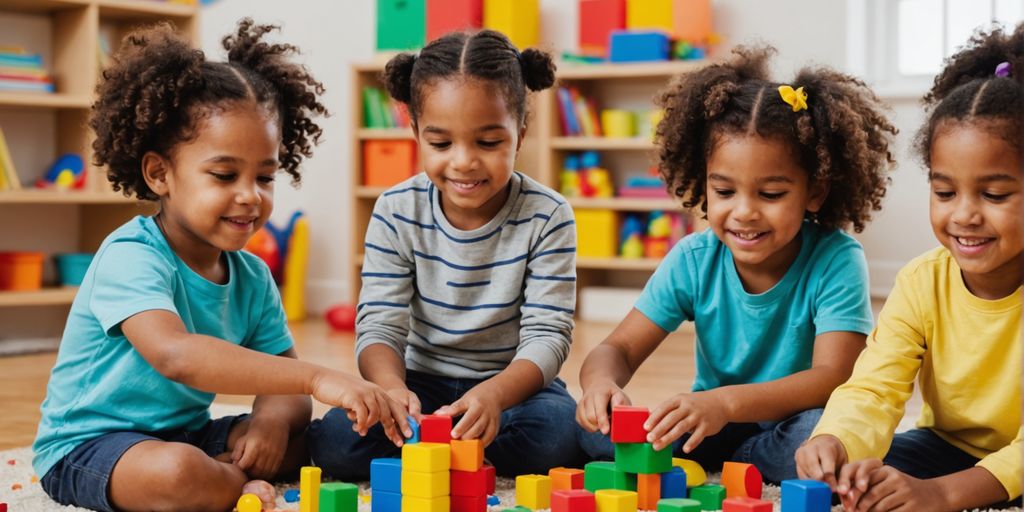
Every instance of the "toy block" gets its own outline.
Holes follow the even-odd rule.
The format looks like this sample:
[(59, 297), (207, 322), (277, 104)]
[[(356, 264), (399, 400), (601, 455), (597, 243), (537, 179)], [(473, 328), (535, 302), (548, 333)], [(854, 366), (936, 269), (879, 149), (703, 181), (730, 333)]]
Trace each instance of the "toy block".
[(596, 512), (634, 512), (638, 510), (638, 497), (636, 492), (631, 491), (608, 489), (598, 490), (595, 494)]
[(672, 458), (672, 466), (681, 468), (685, 472), (687, 487), (690, 488), (700, 486), (705, 483), (707, 478), (705, 470), (696, 462), (688, 459), (678, 458)]
[(674, 38), (696, 44), (707, 42), (712, 34), (712, 10), (710, 0), (673, 0), (673, 12), (672, 34)]
[(401, 492), (401, 483), (402, 463), (401, 459), (395, 458), (380, 458), (371, 460), (370, 471), (370, 486), (373, 491)]
[(540, 27), (540, 11), (539, 0), (485, 0), (483, 18), (484, 27), (504, 33), (517, 48), (522, 49), (536, 45), (539, 41)]
[(488, 506), (496, 506), (500, 504), (501, 500), (497, 496), (493, 495), (489, 496), (487, 496), (487, 501), (486, 501)]
[(673, 10), (672, 0), (628, 0), (626, 12), (626, 28), (633, 30), (659, 30), (669, 33), (673, 31)]
[(828, 512), (831, 508), (831, 491), (827, 484), (813, 480), (786, 480), (781, 483), (781, 503), (783, 512)]
[(644, 429), (643, 424), (648, 418), (650, 414), (649, 410), (645, 407), (623, 406), (616, 406), (612, 408), (611, 421), (611, 441), (614, 443), (643, 443), (647, 441), (647, 436), (648, 432)]
[(377, 50), (408, 50), (420, 48), (424, 45), (426, 26), (426, 9), (425, 0), (377, 0), (377, 31), (376, 40)]
[(625, 62), (660, 61), (669, 60), (670, 41), (666, 33), (660, 32), (645, 32), (617, 31), (612, 33), (610, 40), (609, 60), (614, 63)]
[(283, 496), (286, 503), (294, 503), (299, 501), (299, 489), (289, 489), (284, 492)]
[(0, 512), (8, 512), (8, 505), (5, 503), (0, 503)]
[(660, 475), (661, 480), (660, 487), (662, 499), (671, 498), (687, 498), (687, 475), (683, 469), (675, 466), (672, 466), (671, 470)]
[(354, 484), (339, 482), (330, 482), (328, 483), (323, 483), (320, 488), (320, 512), (357, 512), (358, 508), (358, 487)]
[(671, 468), (671, 445), (659, 450), (654, 450), (652, 443), (617, 443), (615, 447), (615, 467), (623, 472), (645, 474), (668, 472)]
[(584, 470), (560, 467), (549, 469), (549, 476), (552, 480), (552, 490), (559, 490), (584, 489)]
[(723, 502), (726, 496), (726, 492), (725, 488), (719, 485), (713, 485), (707, 484), (701, 486), (695, 487), (690, 490), (690, 498), (701, 503), (701, 510), (707, 511), (710, 510), (720, 510)]
[(588, 491), (581, 489), (562, 489), (551, 492), (551, 512), (596, 512), (596, 503), (594, 494)]
[(299, 512), (319, 512), (319, 491), (321, 480), (322, 471), (320, 467), (307, 466), (300, 469), (300, 499)]
[(453, 495), (451, 498), (451, 512), (486, 512), (487, 508), (487, 495), (471, 496), (461, 496)]
[(412, 431), (412, 436), (405, 440), (405, 444), (412, 444), (421, 442), (420, 435), (420, 426), (418, 422), (411, 415), (407, 417), (407, 421), (409, 426)]
[(402, 495), (402, 512), (450, 512), (451, 508), (451, 500), (449, 496), (444, 496), (432, 498), (421, 498)]
[(495, 494), (496, 472), (495, 468), (490, 465), (484, 465), (481, 469), (485, 476), (486, 492), (489, 496)]
[(637, 483), (638, 505), (640, 509), (647, 510), (653, 510), (657, 508), (657, 503), (661, 498), (661, 474), (637, 474)]
[(615, 211), (598, 209), (579, 209), (575, 211), (577, 230), (577, 256), (582, 257), (615, 257), (617, 253), (617, 217)]
[(674, 498), (664, 499), (658, 501), (657, 512), (700, 512), (701, 508), (701, 502), (692, 499)]
[(421, 498), (433, 498), (450, 495), (450, 471), (423, 472), (403, 470), (401, 477), (401, 495)]
[(580, 53), (591, 56), (607, 58), (610, 33), (616, 30), (626, 29), (626, 0), (579, 0), (578, 4), (579, 28), (578, 44)]
[(375, 489), (372, 491), (371, 512), (402, 512), (402, 495), (398, 492), (393, 492), (379, 491)]
[(522, 505), (532, 509), (543, 509), (550, 508), (551, 484), (551, 478), (545, 475), (522, 475), (516, 477), (515, 488), (516, 486), (516, 501), (517, 505)]
[[(262, 508), (262, 502), (259, 497), (254, 494), (248, 493), (242, 495), (238, 500), (236, 506), (237, 512), (261, 512)], [(7, 507), (5, 504), (0, 506), (0, 510), (6, 511)]]
[(762, 476), (755, 466), (751, 464), (732, 462), (724, 462), (721, 478), (721, 482), (726, 488), (727, 497), (748, 497), (760, 499), (762, 495)]
[(402, 445), (402, 471), (436, 472), (441, 471), (449, 471), (451, 462), (451, 449), (449, 444), (423, 442), (419, 443)]
[(606, 137), (628, 138), (636, 135), (636, 117), (634, 113), (630, 111), (622, 109), (603, 109), (600, 116), (603, 135)]
[(514, 506), (516, 507), (508, 508), (505, 509), (501, 512), (533, 512), (528, 508), (524, 506)]
[(483, 0), (426, 0), (426, 41), (429, 42), (450, 32), (481, 28), (483, 17)]
[(488, 476), (491, 476), (491, 482), (493, 482), (493, 472), (489, 473), (482, 468), (473, 472), (454, 470), (451, 471), (451, 495), (456, 496), (486, 496), (491, 493), (488, 491)]
[(636, 475), (627, 473), (622, 471), (617, 468), (614, 462), (599, 461), (587, 463), (584, 467), (584, 489), (593, 492), (603, 489), (630, 490), (636, 490)]
[(723, 501), (722, 508), (723, 512), (773, 512), (773, 503), (749, 497), (731, 497)]
[(451, 416), (428, 415), (421, 416), (420, 427), (420, 440), (424, 443), (441, 443), (448, 444), (451, 440), (452, 420)]
[(481, 439), (473, 439), (467, 440), (451, 439), (451, 469), (453, 470), (474, 472), (478, 470), (483, 466), (484, 448)]
[(363, 142), (362, 148), (363, 156), (363, 186), (388, 187), (398, 184), (415, 174), (416, 160), (416, 146), (413, 140), (368, 140)]

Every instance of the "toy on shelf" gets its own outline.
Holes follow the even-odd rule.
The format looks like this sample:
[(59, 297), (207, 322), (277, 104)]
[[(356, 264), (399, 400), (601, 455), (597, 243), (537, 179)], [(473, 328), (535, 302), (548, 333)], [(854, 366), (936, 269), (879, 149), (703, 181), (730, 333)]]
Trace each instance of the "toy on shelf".
[(426, 30), (426, 2), (422, 0), (417, 1), (401, 0), (377, 0), (376, 5), (377, 10), (376, 25), (376, 47), (378, 51), (400, 50), (411, 50), (420, 48), (425, 44)]
[(620, 238), (620, 256), (624, 258), (637, 259), (644, 257), (644, 247), (643, 234), (645, 230), (641, 217), (636, 215), (628, 215), (623, 223)]
[(566, 197), (577, 197), (581, 195), (580, 182), (580, 164), (579, 157), (574, 155), (567, 155), (563, 160), (563, 167), (560, 176), (560, 193)]
[(609, 198), (613, 196), (614, 187), (608, 170), (600, 167), (600, 155), (595, 151), (587, 151), (582, 154), (580, 162), (582, 168), (581, 171), (580, 188), (581, 196), (588, 197)]
[(480, 29), (483, 22), (483, 0), (428, 0), (426, 7), (426, 41), (431, 41), (448, 33), (454, 31)]
[(650, 215), (644, 247), (644, 253), (647, 258), (662, 258), (667, 254), (670, 247), (671, 222), (668, 216), (662, 212), (652, 212)]
[(578, 14), (579, 18), (578, 29), (578, 43), (580, 53), (584, 55), (604, 58), (608, 57), (608, 47), (610, 34), (614, 31), (626, 28), (626, 0), (578, 0)]
[(630, 176), (626, 181), (625, 185), (618, 189), (618, 195), (622, 197), (659, 199), (669, 197), (664, 181), (658, 175), (657, 167), (652, 167), (646, 176)]
[(636, 136), (637, 132), (636, 127), (636, 117), (633, 112), (627, 110), (617, 109), (605, 109), (601, 111), (601, 123), (604, 134), (607, 137), (627, 138)]
[(604, 209), (576, 209), (575, 213), (577, 229), (577, 256), (582, 257), (607, 258), (615, 257), (618, 249), (617, 236), (617, 216), (615, 211)]
[(84, 163), (80, 155), (69, 153), (61, 156), (53, 163), (43, 177), (38, 180), (35, 185), (36, 188), (51, 188), (59, 190), (69, 190), (74, 189), (79, 190), (85, 187), (86, 176), (86, 172)]
[(293, 321), (305, 318), (305, 302), (304, 291), (309, 249), (309, 230), (308, 221), (302, 212), (297, 211), (293, 213), (287, 225), (282, 229), (269, 222), (249, 240), (244, 249), (252, 253), (265, 262), (270, 269), (275, 281), (281, 288), (282, 303), (288, 320)]
[(485, 0), (483, 16), (484, 27), (504, 33), (517, 48), (522, 49), (538, 45), (540, 35), (540, 0)]
[(626, 62), (663, 61), (669, 60), (671, 43), (667, 34), (659, 31), (643, 31), (621, 30), (612, 32), (610, 44), (609, 60), (614, 63)]

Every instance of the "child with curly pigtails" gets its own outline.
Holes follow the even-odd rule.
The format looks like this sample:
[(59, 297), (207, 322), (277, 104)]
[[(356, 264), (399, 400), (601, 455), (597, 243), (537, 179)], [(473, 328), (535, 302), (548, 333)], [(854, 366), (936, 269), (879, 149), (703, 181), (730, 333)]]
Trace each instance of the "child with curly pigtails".
[[(244, 490), (256, 492), (267, 505), (273, 503), (273, 487), (262, 481), (294, 472), (309, 460), (304, 434), (312, 413), (309, 396), (346, 411), (360, 434), (379, 421), (390, 439), (399, 444), (410, 433), (402, 408), (379, 387), (352, 376), (297, 360), (275, 283), (263, 261), (241, 250), (271, 214), (275, 179), (281, 169), (298, 183), (300, 165), (322, 133), (312, 116), (327, 114), (319, 99), (323, 87), (302, 67), (289, 61), (296, 48), (262, 40), (274, 28), (245, 20), (223, 42), (228, 61), (212, 62), (163, 25), (130, 33), (100, 83), (90, 123), (97, 136), (93, 145), (96, 165), (105, 165), (114, 188), (160, 205), (155, 217), (136, 217), (114, 231), (100, 246), (73, 303), (42, 408), (33, 464), (45, 492), (57, 502), (98, 510), (230, 510)], [(216, 393), (256, 395), (251, 414), (211, 419), (209, 408)]]
[(862, 230), (883, 197), (892, 160), (888, 149), (896, 130), (883, 114), (881, 102), (860, 80), (825, 68), (805, 68), (789, 83), (777, 83), (767, 76), (771, 48), (738, 48), (731, 59), (680, 76), (660, 98), (667, 114), (657, 128), (661, 173), (671, 192), (688, 207), (701, 206), (711, 228), (683, 239), (662, 262), (626, 319), (586, 358), (580, 375), (583, 392), (577, 411), (582, 446), (593, 458), (611, 458), (609, 407), (631, 403), (622, 388), (656, 347), (685, 320), (696, 323), (696, 377), (692, 387), (654, 407), (643, 427), (656, 450), (671, 446), (676, 456), (692, 459), (714, 472), (727, 460), (754, 464), (768, 481), (777, 482), (797, 476), (792, 454), (812, 431), (832, 390), (846, 380), (872, 326), (866, 263), (862, 247), (843, 228)]

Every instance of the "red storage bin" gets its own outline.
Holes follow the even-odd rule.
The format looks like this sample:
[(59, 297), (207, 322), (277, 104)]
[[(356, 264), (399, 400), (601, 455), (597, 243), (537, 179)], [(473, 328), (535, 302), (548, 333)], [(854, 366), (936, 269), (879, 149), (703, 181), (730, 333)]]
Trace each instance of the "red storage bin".
[(42, 283), (44, 254), (37, 252), (0, 252), (0, 290), (11, 291), (28, 291), (41, 289)]
[(413, 140), (370, 140), (363, 143), (363, 182), (364, 186), (383, 187), (390, 187), (401, 182), (415, 174), (416, 158), (416, 146)]

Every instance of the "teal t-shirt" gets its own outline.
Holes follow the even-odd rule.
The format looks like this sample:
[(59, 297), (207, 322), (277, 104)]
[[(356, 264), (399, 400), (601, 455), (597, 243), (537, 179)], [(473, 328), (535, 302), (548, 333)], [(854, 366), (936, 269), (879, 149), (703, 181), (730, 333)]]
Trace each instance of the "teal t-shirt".
[(751, 295), (744, 290), (730, 251), (709, 229), (685, 238), (670, 251), (646, 285), (635, 307), (650, 320), (667, 332), (675, 331), (683, 321), (694, 321), (696, 333), (696, 375), (692, 391), (703, 391), (723, 386), (775, 380), (811, 368), (815, 336), (826, 332), (847, 331), (868, 334), (872, 327), (867, 266), (862, 246), (843, 231), (825, 229), (806, 221), (800, 230), (801, 244), (799, 254), (782, 279), (766, 293)]
[(269, 354), (280, 354), (293, 346), (277, 288), (266, 265), (255, 256), (242, 251), (225, 253), (229, 277), (227, 285), (216, 284), (195, 273), (174, 254), (156, 223), (151, 218), (137, 217), (115, 230), (101, 245), (72, 304), (57, 358), (41, 409), (42, 416), (34, 446), (33, 468), (41, 477), (79, 444), (107, 433), (123, 431), (152, 432), (173, 429), (198, 429), (211, 418), (208, 409), (215, 395), (167, 379), (146, 362), (121, 332), (121, 322), (146, 310), (165, 310), (178, 314), (189, 332), (207, 335)]

